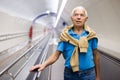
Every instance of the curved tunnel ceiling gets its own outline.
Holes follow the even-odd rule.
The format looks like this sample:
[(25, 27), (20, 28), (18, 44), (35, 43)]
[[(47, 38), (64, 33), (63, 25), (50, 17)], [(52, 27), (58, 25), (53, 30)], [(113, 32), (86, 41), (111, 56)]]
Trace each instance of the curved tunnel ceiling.
[(48, 11), (57, 12), (58, 6), (59, 1), (57, 0), (51, 0), (50, 2), (46, 0), (1, 0), (0, 3), (0, 10), (1, 10), (8, 13), (12, 15), (18, 16), (29, 19), (33, 19), (34, 18), (41, 13), (50, 10)]
[[(69, 17), (70, 9), (71, 11), (73, 7), (77, 5), (82, 4), (83, 2), (87, 2), (90, 0), (77, 0), (75, 1), (80, 3), (76, 3), (72, 0), (49, 0), (51, 1), (45, 0), (0, 0), (0, 11), (6, 12), (7, 13), (13, 16), (18, 16), (26, 19), (33, 20), (34, 20), (34, 18), (44, 12), (49, 11), (54, 12), (58, 14), (60, 13), (62, 3), (66, 1), (66, 4), (65, 9), (63, 6), (63, 10), (62, 10), (60, 15), (63, 19), (64, 18), (65, 21), (69, 22)], [(49, 19), (48, 20), (51, 20), (47, 22), (51, 24), (54, 23), (55, 23), (56, 20), (53, 18), (49, 17)], [(44, 21), (46, 21), (46, 19), (42, 18), (44, 19), (40, 21), (41, 23), (46, 24)], [(56, 27), (58, 25), (60, 25), (56, 23)], [(70, 7), (67, 6), (71, 5), (70, 6)], [(72, 2), (72, 6), (71, 4)]]

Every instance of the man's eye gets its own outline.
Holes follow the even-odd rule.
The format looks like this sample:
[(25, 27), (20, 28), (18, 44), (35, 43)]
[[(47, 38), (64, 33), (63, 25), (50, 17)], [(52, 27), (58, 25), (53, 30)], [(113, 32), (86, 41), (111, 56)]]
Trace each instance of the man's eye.
[(76, 16), (78, 16), (78, 14), (73, 15)]
[(86, 15), (82, 14), (74, 14), (74, 16), (80, 16), (84, 17)]
[(83, 14), (81, 14), (81, 16), (86, 16)]

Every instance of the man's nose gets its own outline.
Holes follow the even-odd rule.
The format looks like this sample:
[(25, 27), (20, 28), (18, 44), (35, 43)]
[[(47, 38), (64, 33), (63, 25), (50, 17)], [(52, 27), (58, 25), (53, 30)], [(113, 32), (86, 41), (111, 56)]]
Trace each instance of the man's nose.
[(81, 15), (78, 15), (77, 18), (80, 19), (81, 19)]

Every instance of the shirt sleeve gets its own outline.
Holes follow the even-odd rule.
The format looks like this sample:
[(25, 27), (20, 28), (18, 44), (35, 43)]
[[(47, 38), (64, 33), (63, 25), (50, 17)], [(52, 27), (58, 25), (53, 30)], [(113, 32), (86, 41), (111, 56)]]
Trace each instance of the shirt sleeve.
[(62, 41), (63, 42), (59, 42), (57, 46), (57, 50), (61, 52), (64, 52), (64, 44), (66, 44)]
[(97, 38), (93, 38), (92, 41), (92, 49), (97, 49), (98, 47), (98, 39)]

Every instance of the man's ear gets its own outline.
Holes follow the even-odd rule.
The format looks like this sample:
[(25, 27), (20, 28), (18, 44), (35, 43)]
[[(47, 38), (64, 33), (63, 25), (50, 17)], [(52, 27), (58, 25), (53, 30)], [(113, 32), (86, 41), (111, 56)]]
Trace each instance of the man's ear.
[(86, 17), (86, 22), (88, 19), (88, 17)]
[(71, 19), (72, 21), (72, 16), (70, 17)]
[(73, 22), (73, 20), (72, 15), (71, 17), (70, 17)]

